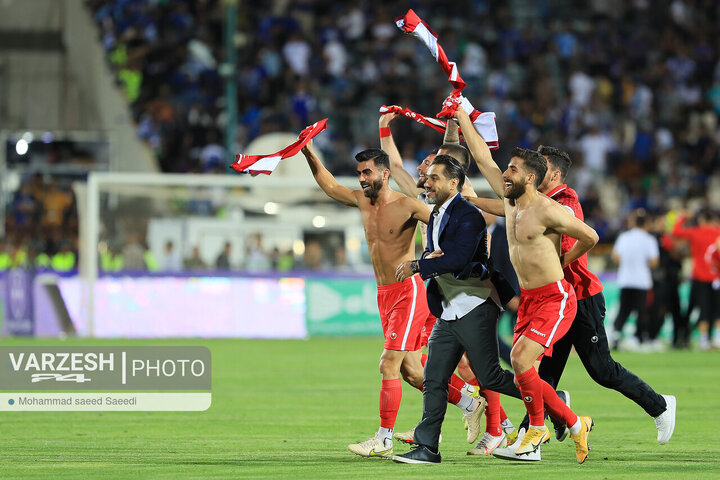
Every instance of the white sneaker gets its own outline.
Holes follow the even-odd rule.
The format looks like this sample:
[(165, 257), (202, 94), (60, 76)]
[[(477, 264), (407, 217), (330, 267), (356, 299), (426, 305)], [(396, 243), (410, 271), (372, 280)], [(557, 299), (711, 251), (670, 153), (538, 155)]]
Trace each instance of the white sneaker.
[(475, 408), (472, 412), (464, 414), (464, 418), (468, 425), (467, 436), (467, 443), (473, 443), (478, 437), (482, 429), (481, 424), (482, 417), (487, 403), (484, 397), (479, 397), (475, 399), (477, 404)]
[(634, 352), (641, 352), (641, 344), (635, 336), (631, 336), (624, 339), (620, 342), (620, 350)]
[(666, 347), (662, 340), (656, 338), (656, 339), (649, 342), (650, 344), (650, 351), (653, 353), (660, 353), (665, 351)]
[[(414, 435), (417, 425), (410, 430), (405, 432), (394, 433), (393, 437), (398, 440), (404, 443), (410, 444), (414, 444)], [(442, 434), (440, 434), (438, 441), (440, 444), (442, 441)]]
[(476, 446), (471, 450), (467, 452), (467, 455), (479, 455), (490, 456), (495, 449), (507, 446), (506, 438), (504, 433), (502, 433), (498, 436), (493, 436), (489, 433), (485, 432)]
[(662, 445), (666, 444), (669, 441), (673, 434), (675, 426), (676, 410), (676, 400), (675, 396), (669, 395), (662, 395), (667, 404), (666, 409), (663, 413), (656, 417), (654, 417), (655, 423), (658, 431), (657, 438), (658, 443)]
[(378, 457), (379, 458), (393, 458), (393, 444), (392, 440), (382, 440), (376, 433), (376, 436), (366, 441), (355, 444), (349, 444), (347, 448), (351, 452), (357, 455), (368, 458)]
[(414, 434), (416, 427), (416, 426), (411, 429), (405, 432), (394, 433), (393, 437), (398, 440), (404, 443), (412, 444), (414, 441)]
[(701, 334), (699, 338), (698, 345), (699, 350), (704, 351), (710, 350), (711, 346), (709, 339), (706, 335)]
[(712, 340), (711, 343), (712, 348), (716, 349), (720, 349), (720, 335), (714, 335)]
[(479, 392), (480, 390), (478, 386), (475, 386), (467, 383), (461, 388), (461, 393), (463, 393), (474, 398), (478, 397), (479, 396)]
[(507, 443), (511, 444), (515, 442), (518, 436), (518, 433), (511, 421), (507, 419), (501, 423), (501, 427), (506, 437)]
[(539, 446), (535, 451), (524, 454), (518, 455), (515, 452), (520, 445), (525, 435), (526, 431), (523, 427), (518, 431), (518, 437), (515, 443), (504, 448), (498, 447), (492, 453), (492, 455), (498, 458), (511, 461), (541, 461), (541, 450)]
[(509, 418), (501, 422), (501, 427), (503, 431), (506, 435), (515, 431), (515, 428)]

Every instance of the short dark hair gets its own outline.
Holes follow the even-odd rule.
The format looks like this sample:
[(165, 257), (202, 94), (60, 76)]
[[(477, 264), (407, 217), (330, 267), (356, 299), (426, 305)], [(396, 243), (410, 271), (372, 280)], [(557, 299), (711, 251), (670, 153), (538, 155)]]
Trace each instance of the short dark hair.
[(647, 217), (643, 214), (638, 214), (635, 219), (635, 223), (636, 227), (641, 228), (645, 226), (647, 219)]
[(540, 145), (537, 151), (542, 155), (546, 156), (549, 163), (561, 172), (561, 180), (565, 180), (569, 169), (572, 164), (572, 161), (568, 153), (552, 146), (548, 146)]
[(362, 162), (372, 160), (377, 167), (390, 170), (389, 158), (387, 153), (380, 149), (373, 148), (371, 149), (367, 149), (356, 154), (355, 158), (357, 162)]
[(460, 163), (453, 157), (444, 153), (435, 157), (433, 165), (444, 165), (444, 177), (449, 180), (454, 178), (458, 179), (457, 191), (461, 191), (465, 180), (465, 171)]
[(712, 210), (708, 208), (703, 208), (697, 213), (698, 220), (701, 219), (705, 222), (708, 223), (712, 222), (714, 218), (714, 215)]
[(535, 175), (535, 187), (537, 188), (542, 182), (546, 174), (548, 168), (547, 161), (543, 155), (536, 151), (517, 147), (515, 147), (511, 153), (511, 157), (517, 157), (524, 160), (524, 168)]
[(439, 147), (437, 151), (442, 150), (446, 150), (446, 154), (452, 157), (461, 165), (466, 173), (469, 166), (470, 160), (470, 156), (469, 152), (467, 148), (461, 145), (456, 144), (444, 143)]

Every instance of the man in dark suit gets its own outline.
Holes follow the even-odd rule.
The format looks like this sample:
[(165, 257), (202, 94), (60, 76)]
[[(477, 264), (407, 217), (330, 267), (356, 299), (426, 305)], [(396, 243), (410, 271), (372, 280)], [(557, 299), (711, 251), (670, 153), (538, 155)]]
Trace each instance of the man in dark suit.
[(440, 429), (446, 411), (448, 380), (465, 351), (480, 383), (489, 389), (519, 398), (520, 394), (513, 382), (513, 373), (501, 370), (498, 359), (497, 328), (500, 299), (490, 279), (490, 272), (487, 267), (488, 258), (485, 220), (479, 210), (468, 202), (459, 194), (465, 179), (464, 170), (456, 160), (446, 155), (438, 155), (428, 171), (428, 179), (425, 185), (428, 202), (435, 205), (427, 230), (427, 247), (421, 259), (401, 263), (397, 269), (397, 280), (403, 280), (416, 273), (420, 273), (423, 279), (430, 279), (427, 289), (428, 304), (432, 313), (438, 318), (429, 340), (427, 362), (425, 367), (423, 419), (414, 432), (415, 449), (405, 454), (394, 456), (393, 460), (403, 463), (439, 463), (441, 459), (438, 449)]

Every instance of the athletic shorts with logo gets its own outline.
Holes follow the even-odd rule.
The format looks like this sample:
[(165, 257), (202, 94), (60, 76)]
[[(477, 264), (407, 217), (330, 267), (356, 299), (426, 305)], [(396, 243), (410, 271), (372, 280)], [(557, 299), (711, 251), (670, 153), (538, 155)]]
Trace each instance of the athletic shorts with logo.
[(428, 311), (428, 316), (425, 322), (425, 324), (422, 330), (421, 347), (427, 346), (429, 341), (429, 337), (436, 322), (438, 318)]
[(521, 288), (521, 295), (513, 341), (513, 346), (522, 335), (541, 344), (545, 347), (545, 356), (552, 356), (553, 344), (565, 335), (570, 328), (575, 317), (577, 309), (577, 301), (573, 287), (564, 279), (533, 289), (526, 290)]
[(384, 346), (386, 350), (413, 351), (420, 349), (427, 341), (432, 325), (428, 329), (426, 325), (432, 316), (428, 309), (425, 285), (418, 275), (414, 275), (403, 281), (378, 287), (378, 304), (385, 341)]

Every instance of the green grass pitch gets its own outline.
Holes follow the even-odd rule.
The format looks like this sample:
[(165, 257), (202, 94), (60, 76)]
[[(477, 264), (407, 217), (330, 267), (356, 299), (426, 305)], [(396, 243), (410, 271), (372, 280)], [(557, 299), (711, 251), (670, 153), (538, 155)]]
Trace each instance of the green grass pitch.
[[(387, 460), (363, 459), (346, 451), (346, 444), (370, 438), (378, 427), (378, 395), (380, 379), (376, 366), (383, 341), (379, 338), (355, 339), (315, 339), (304, 341), (222, 340), (116, 341), (67, 340), (65, 345), (207, 345), (213, 354), (213, 404), (207, 412), (138, 412), (134, 413), (46, 412), (15, 412), (0, 414), (0, 478), (174, 478), (365, 479), (457, 478), (461, 479), (564, 478), (633, 479), (720, 478), (720, 441), (715, 435), (720, 425), (720, 352), (671, 352), (649, 355), (617, 354), (617, 360), (649, 382), (658, 392), (675, 394), (679, 403), (674, 437), (665, 447), (657, 444), (654, 422), (639, 407), (616, 392), (601, 388), (589, 379), (577, 357), (571, 357), (561, 387), (571, 391), (574, 410), (592, 416), (597, 424), (590, 437), (592, 452), (584, 465), (576, 465), (572, 441), (543, 446), (541, 463), (519, 463), (466, 455), (468, 449), (459, 411), (450, 405), (443, 430), (442, 465), (400, 465)], [(421, 394), (404, 383), (404, 395), (396, 427), (399, 431), (412, 427), (421, 417)], [(503, 406), (517, 425), (525, 409), (519, 400), (503, 397)], [(15, 339), (2, 341), (6, 345), (49, 345), (63, 342)], [(396, 442), (395, 452), (407, 452), (407, 447)]]

